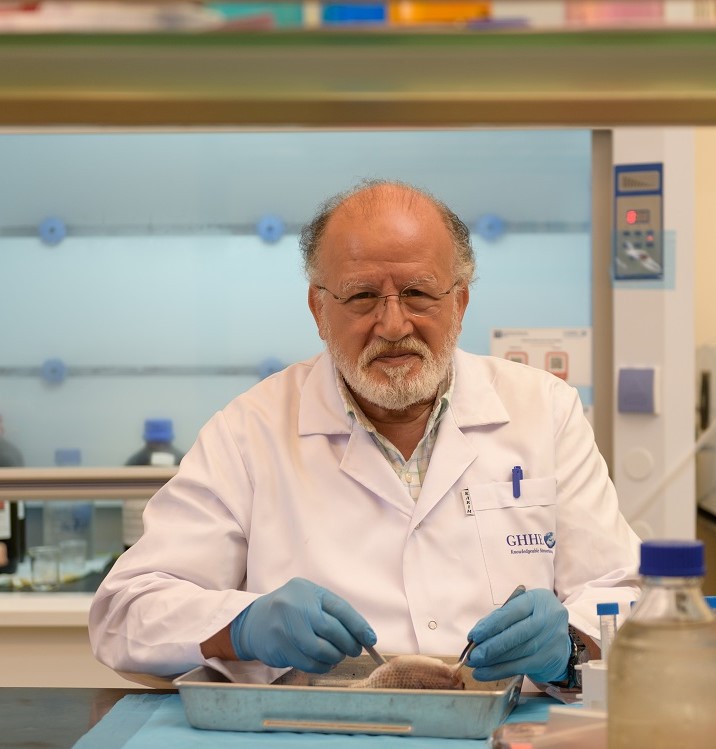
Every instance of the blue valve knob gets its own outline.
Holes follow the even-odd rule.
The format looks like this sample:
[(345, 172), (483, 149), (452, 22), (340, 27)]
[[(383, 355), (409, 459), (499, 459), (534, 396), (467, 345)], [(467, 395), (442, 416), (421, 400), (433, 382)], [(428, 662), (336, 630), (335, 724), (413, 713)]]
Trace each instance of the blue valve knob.
[(285, 227), (282, 219), (276, 215), (266, 214), (257, 222), (256, 229), (258, 234), (264, 242), (271, 244), (278, 242), (282, 237), (285, 231)]
[(286, 365), (278, 359), (273, 357), (268, 357), (258, 364), (258, 369), (259, 377), (261, 380), (284, 369)]
[(43, 380), (50, 384), (61, 384), (65, 379), (67, 375), (67, 368), (62, 359), (48, 359), (42, 364), (41, 371), (41, 375)]
[(500, 238), (505, 231), (505, 222), (501, 217), (495, 214), (485, 214), (477, 220), (475, 228), (476, 232), (485, 240), (494, 241)]
[(48, 217), (41, 222), (38, 228), (38, 234), (42, 242), (49, 246), (56, 246), (66, 237), (67, 231), (66, 225), (61, 219), (54, 217)]

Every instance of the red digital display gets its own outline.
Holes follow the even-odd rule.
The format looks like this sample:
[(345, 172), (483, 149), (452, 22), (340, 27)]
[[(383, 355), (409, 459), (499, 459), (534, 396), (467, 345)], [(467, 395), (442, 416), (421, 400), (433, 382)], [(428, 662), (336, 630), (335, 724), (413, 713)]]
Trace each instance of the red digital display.
[(650, 220), (650, 211), (647, 209), (628, 209), (625, 213), (625, 217), (626, 223), (630, 225), (641, 224), (647, 224)]

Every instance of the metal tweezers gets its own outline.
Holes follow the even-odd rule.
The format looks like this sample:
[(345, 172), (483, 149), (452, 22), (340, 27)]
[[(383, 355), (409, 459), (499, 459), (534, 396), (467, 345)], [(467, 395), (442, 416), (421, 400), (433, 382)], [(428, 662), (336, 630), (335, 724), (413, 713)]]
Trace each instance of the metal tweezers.
[[(462, 667), (466, 662), (469, 657), (470, 653), (474, 650), (478, 643), (469, 640), (461, 654), (456, 665), (456, 669)], [(519, 584), (505, 601), (500, 608), (507, 604), (510, 601), (526, 591), (525, 585)]]

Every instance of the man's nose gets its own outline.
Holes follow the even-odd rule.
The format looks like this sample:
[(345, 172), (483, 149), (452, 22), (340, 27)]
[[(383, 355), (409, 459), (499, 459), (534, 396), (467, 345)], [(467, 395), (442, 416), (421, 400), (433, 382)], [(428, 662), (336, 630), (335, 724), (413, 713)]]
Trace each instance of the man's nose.
[(376, 333), (386, 340), (399, 340), (412, 332), (414, 328), (412, 320), (412, 316), (408, 314), (398, 294), (385, 295), (383, 304), (379, 305), (376, 311), (377, 319), (375, 325)]

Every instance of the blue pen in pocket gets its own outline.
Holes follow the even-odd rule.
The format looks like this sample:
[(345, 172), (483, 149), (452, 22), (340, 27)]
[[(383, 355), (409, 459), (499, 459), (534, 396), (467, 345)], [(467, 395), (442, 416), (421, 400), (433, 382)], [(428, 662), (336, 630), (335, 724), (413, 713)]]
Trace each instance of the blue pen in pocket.
[(524, 478), (522, 469), (520, 465), (512, 467), (512, 472), (513, 496), (516, 500), (520, 497), (521, 493), (521, 489), (520, 482)]

